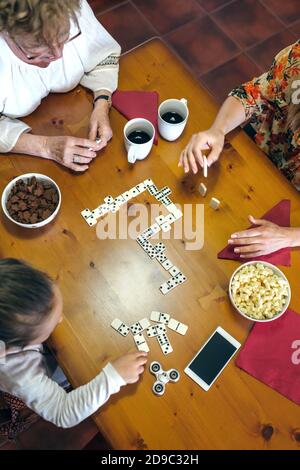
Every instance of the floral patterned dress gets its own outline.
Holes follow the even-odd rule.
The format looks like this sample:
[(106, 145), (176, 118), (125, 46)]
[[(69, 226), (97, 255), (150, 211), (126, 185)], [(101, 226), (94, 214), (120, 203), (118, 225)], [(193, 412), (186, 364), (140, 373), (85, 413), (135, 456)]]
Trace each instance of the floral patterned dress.
[(269, 71), (254, 79), (232, 90), (229, 95), (239, 100), (243, 105), (248, 119), (255, 132), (255, 142), (300, 192), (300, 127), (295, 132), (288, 126), (287, 119), (290, 102), (300, 106), (300, 39), (297, 42), (281, 51), (275, 58)]

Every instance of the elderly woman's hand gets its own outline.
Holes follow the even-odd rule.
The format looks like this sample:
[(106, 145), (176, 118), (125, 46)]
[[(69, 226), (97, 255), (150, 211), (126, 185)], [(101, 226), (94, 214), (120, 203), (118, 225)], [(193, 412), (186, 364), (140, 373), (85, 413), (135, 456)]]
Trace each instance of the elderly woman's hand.
[(256, 227), (243, 231), (234, 233), (228, 241), (230, 245), (236, 246), (234, 249), (235, 253), (240, 254), (240, 258), (250, 258), (270, 254), (280, 249), (294, 245), (294, 239), (297, 229), (286, 227), (282, 227), (263, 219), (256, 219), (249, 215), (249, 220)]
[(101, 148), (101, 144), (98, 144), (94, 141), (86, 139), (64, 136), (45, 137), (43, 158), (54, 160), (66, 167), (67, 167), (77, 172), (81, 172), (87, 170), (91, 161), (98, 155), (96, 154)]
[(98, 138), (101, 139), (100, 145), (100, 149), (104, 148), (112, 137), (113, 133), (110, 125), (109, 114), (109, 108), (107, 102), (100, 100), (96, 102), (96, 103), (90, 119), (89, 132), (89, 139), (94, 141)]

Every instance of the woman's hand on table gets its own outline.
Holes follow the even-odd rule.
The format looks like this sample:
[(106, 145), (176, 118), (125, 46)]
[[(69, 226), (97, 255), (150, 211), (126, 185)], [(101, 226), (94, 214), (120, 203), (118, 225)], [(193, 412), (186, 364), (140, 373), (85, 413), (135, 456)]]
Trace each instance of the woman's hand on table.
[(188, 173), (191, 168), (195, 175), (198, 171), (198, 166), (203, 167), (203, 151), (211, 149), (207, 157), (208, 168), (217, 161), (223, 149), (225, 137), (224, 133), (220, 130), (212, 127), (208, 130), (197, 133), (192, 136), (188, 144), (182, 152), (180, 157), (178, 166), (182, 166), (184, 168), (184, 172)]
[(234, 233), (228, 241), (229, 245), (241, 245), (234, 248), (235, 253), (240, 254), (240, 258), (250, 258), (269, 254), (286, 247), (299, 246), (299, 239), (300, 241), (299, 232), (300, 230), (288, 227), (282, 227), (263, 219), (256, 219), (252, 216), (249, 216), (249, 221), (256, 227), (243, 231)]
[(44, 150), (43, 156), (44, 158), (53, 160), (74, 171), (79, 172), (87, 170), (92, 160), (97, 156), (97, 152), (102, 148), (101, 145), (92, 140), (65, 136), (52, 137), (45, 137), (44, 146), (43, 144)]
[(96, 101), (96, 103), (93, 111), (91, 115), (89, 127), (89, 139), (94, 141), (98, 138), (101, 139), (100, 145), (100, 149), (104, 148), (111, 139), (113, 134), (110, 124), (109, 115), (109, 107), (107, 102), (103, 100)]
[(113, 366), (126, 383), (126, 384), (130, 384), (134, 383), (138, 381), (140, 376), (144, 371), (145, 365), (147, 361), (147, 353), (143, 352), (131, 352), (119, 358), (112, 362)]

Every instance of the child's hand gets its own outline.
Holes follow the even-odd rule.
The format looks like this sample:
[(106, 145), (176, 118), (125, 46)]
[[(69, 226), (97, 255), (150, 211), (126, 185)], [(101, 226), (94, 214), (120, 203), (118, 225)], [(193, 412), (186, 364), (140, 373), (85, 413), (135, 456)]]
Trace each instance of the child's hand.
[(112, 363), (113, 366), (122, 377), (127, 384), (134, 383), (138, 381), (139, 377), (144, 371), (144, 367), (147, 361), (147, 353), (143, 352), (132, 352), (120, 357), (113, 362)]

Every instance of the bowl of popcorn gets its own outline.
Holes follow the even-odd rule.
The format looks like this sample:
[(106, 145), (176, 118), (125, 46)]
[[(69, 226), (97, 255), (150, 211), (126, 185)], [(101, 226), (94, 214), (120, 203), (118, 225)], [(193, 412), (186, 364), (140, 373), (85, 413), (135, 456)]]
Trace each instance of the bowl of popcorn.
[(267, 322), (272, 321), (280, 317), (287, 309), (289, 305), (291, 297), (291, 291), (289, 283), (284, 274), (275, 266), (267, 262), (253, 261), (242, 264), (231, 276), (229, 286), (229, 296), (233, 305), (240, 314), (246, 318), (258, 322)]
[(59, 211), (61, 203), (61, 195), (59, 187), (52, 179), (45, 175), (36, 173), (29, 173), (20, 176), (9, 182), (2, 194), (2, 208), (7, 218), (11, 221), (19, 226), (29, 228), (39, 228), (45, 226), (55, 218)]

